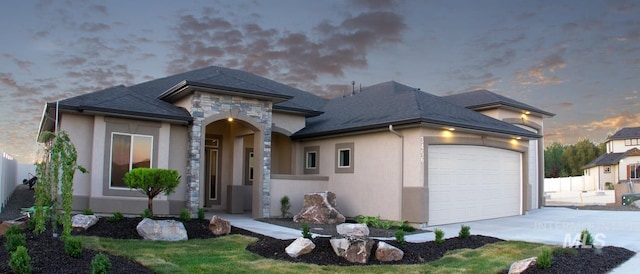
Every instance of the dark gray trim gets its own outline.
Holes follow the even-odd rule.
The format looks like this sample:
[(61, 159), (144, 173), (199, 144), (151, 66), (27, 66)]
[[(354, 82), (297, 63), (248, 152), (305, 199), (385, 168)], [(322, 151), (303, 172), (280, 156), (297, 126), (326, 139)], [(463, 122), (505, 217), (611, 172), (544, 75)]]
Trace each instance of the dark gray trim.
[[(335, 144), (335, 163), (334, 165), (335, 173), (354, 173), (355, 168), (355, 147), (353, 142), (348, 142), (350, 143), (341, 143)], [(349, 166), (347, 167), (340, 167), (339, 164), (340, 151), (346, 149), (350, 150), (349, 151)]]
[(218, 94), (223, 94), (239, 96), (264, 100), (269, 100), (275, 102), (280, 102), (292, 99), (293, 96), (250, 90), (218, 85), (202, 83), (193, 81), (184, 80), (164, 92), (156, 98), (172, 103), (183, 98), (195, 90), (200, 90), (206, 92), (214, 92)]

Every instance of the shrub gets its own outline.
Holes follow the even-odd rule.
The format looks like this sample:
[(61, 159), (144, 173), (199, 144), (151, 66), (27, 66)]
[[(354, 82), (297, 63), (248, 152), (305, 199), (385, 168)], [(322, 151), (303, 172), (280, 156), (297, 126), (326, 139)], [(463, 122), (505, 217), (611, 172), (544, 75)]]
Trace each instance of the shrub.
[(94, 215), (94, 212), (89, 208), (85, 208), (82, 212), (83, 215)]
[(605, 185), (606, 189), (609, 190), (614, 190), (615, 188), (613, 184), (614, 183), (608, 182), (606, 182)]
[(5, 232), (5, 238), (7, 235), (16, 234), (21, 234), (23, 233), (23, 229), (20, 226), (16, 225), (10, 225)]
[(9, 252), (14, 252), (18, 247), (22, 246), (26, 246), (26, 238), (24, 234), (22, 233), (19, 233), (15, 234), (5, 234), (6, 240), (6, 250)]
[(187, 209), (183, 209), (181, 212), (179, 217), (182, 222), (187, 222), (191, 220), (191, 216)]
[(405, 236), (405, 234), (403, 230), (397, 230), (395, 233), (395, 238), (397, 243), (402, 244), (406, 243)]
[(470, 235), (470, 227), (465, 225), (461, 225), (461, 228), (458, 235), (461, 239), (467, 239)]
[(400, 221), (397, 226), (400, 229), (406, 232), (413, 232), (415, 231), (415, 227), (411, 226), (407, 221)]
[(551, 267), (553, 257), (550, 251), (546, 249), (541, 252), (541, 253), (537, 258), (536, 265), (541, 268), (544, 269)]
[(124, 217), (122, 213), (120, 212), (114, 212), (112, 216), (107, 217), (106, 220), (110, 222), (116, 222), (121, 221)]
[(589, 246), (593, 244), (593, 238), (589, 231), (587, 229), (583, 229), (581, 233), (581, 244), (584, 245)]
[(290, 204), (289, 197), (285, 195), (285, 196), (282, 197), (280, 201), (281, 206), (280, 209), (282, 218), (285, 218), (291, 206)]
[(92, 274), (105, 274), (109, 272), (109, 271), (112, 267), (109, 257), (102, 253), (98, 253), (100, 254), (95, 255), (91, 262), (92, 270)]
[(198, 208), (197, 216), (198, 220), (204, 220), (205, 218), (205, 213), (204, 208)]
[(435, 242), (439, 244), (442, 243), (444, 243), (444, 235), (445, 235), (444, 231), (438, 228), (436, 228), (434, 229), (435, 237)]
[(77, 258), (79, 258), (82, 254), (82, 243), (80, 239), (71, 237), (65, 237), (64, 240), (64, 244), (66, 253), (72, 257)]
[(153, 214), (151, 210), (147, 208), (148, 209), (146, 209), (141, 213), (141, 217), (144, 218), (154, 219), (153, 218)]
[(312, 239), (312, 234), (310, 232), (310, 226), (308, 224), (304, 223), (302, 225), (302, 235), (303, 237), (308, 239)]
[(11, 252), (11, 256), (8, 263), (13, 272), (17, 274), (26, 274), (32, 272), (32, 268), (30, 264), (31, 259), (29, 255), (25, 246), (20, 246), (13, 252)]

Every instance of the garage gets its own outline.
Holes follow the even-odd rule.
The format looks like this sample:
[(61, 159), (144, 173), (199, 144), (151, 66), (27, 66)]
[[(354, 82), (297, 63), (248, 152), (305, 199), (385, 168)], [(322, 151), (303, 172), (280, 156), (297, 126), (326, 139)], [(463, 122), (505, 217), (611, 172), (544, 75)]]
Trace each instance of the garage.
[(496, 148), (482, 146), (460, 145), (429, 145), (428, 150), (428, 164), (429, 210), (428, 225), (435, 225), (455, 223), (517, 215), (521, 214), (522, 198), (522, 154), (519, 152)]

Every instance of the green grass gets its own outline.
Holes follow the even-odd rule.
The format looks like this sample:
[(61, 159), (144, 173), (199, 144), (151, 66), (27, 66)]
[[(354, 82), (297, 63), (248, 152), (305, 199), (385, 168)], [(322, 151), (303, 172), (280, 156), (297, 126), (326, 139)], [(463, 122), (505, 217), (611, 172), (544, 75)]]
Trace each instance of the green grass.
[(381, 265), (341, 267), (335, 266), (322, 266), (298, 263), (292, 263), (264, 258), (245, 250), (246, 246), (256, 241), (257, 239), (240, 235), (230, 235), (223, 237), (208, 239), (199, 239), (177, 242), (157, 242), (141, 240), (126, 240), (92, 237), (81, 237), (84, 247), (120, 255), (136, 261), (159, 273), (337, 273), (398, 273), (495, 273), (509, 267), (512, 262), (520, 259), (537, 256), (545, 246), (541, 244), (512, 241), (501, 242), (487, 245), (477, 249), (463, 249), (450, 252), (441, 259), (426, 264), (412, 265)]

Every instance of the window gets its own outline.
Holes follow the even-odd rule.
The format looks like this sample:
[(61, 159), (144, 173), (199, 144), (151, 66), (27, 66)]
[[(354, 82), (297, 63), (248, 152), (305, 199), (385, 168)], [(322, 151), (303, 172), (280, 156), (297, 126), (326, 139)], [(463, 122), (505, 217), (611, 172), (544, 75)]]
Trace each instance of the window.
[(320, 164), (320, 154), (319, 156), (320, 147), (318, 146), (310, 146), (308, 147), (304, 147), (304, 158), (303, 173), (306, 174), (319, 174)]
[(640, 179), (640, 164), (630, 164), (629, 166), (628, 164), (629, 179)]
[(611, 173), (611, 166), (605, 166), (604, 169), (604, 173)]
[(317, 161), (316, 163), (317, 156), (317, 152), (315, 151), (311, 151), (306, 153), (306, 169), (316, 169), (317, 167)]
[(635, 146), (639, 144), (640, 144), (640, 139), (636, 139), (638, 138), (634, 139), (625, 139), (625, 145), (628, 146)]
[(125, 174), (132, 169), (142, 167), (150, 168), (152, 162), (153, 136), (128, 134), (122, 133), (112, 133), (111, 144), (111, 158), (110, 183), (111, 187), (127, 187), (125, 184), (123, 179)]
[(346, 148), (347, 149), (339, 149), (338, 152), (339, 157), (338, 164), (338, 168), (349, 168), (350, 166), (350, 149)]
[(335, 173), (354, 173), (354, 143), (341, 143), (335, 145), (336, 152), (335, 161)]

